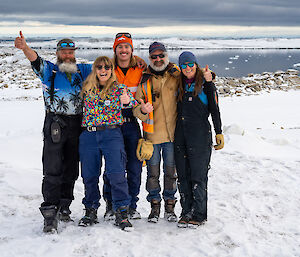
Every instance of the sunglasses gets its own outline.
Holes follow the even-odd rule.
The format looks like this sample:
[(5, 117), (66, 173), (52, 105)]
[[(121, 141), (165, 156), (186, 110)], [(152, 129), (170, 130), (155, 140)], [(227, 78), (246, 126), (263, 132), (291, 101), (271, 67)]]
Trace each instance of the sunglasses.
[(151, 55), (150, 58), (154, 60), (155, 59), (157, 59), (157, 57), (161, 58), (161, 59), (165, 57), (165, 55), (163, 54), (160, 54), (156, 55)]
[(124, 36), (128, 38), (131, 38), (131, 34), (129, 33), (117, 33), (116, 38), (120, 38), (120, 37)]
[(72, 42), (66, 43), (68, 42), (63, 42), (65, 43), (61, 43), (60, 46), (61, 47), (75, 47), (75, 44)]
[(194, 67), (195, 63), (191, 63), (193, 62), (186, 64), (182, 64), (181, 67), (182, 69), (186, 69), (188, 65), (190, 68)]
[(108, 65), (98, 65), (95, 67), (99, 70), (102, 70), (103, 67), (105, 70), (109, 70), (113, 68), (112, 67)]

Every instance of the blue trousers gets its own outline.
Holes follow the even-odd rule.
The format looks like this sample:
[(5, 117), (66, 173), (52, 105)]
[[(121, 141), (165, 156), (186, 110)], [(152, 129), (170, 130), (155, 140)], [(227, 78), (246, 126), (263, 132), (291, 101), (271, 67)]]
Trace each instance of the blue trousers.
[[(139, 138), (141, 137), (139, 125), (136, 120), (132, 122), (127, 122), (122, 125), (121, 130), (123, 135), (127, 160), (126, 167), (128, 188), (131, 199), (130, 206), (131, 208), (136, 209), (137, 207), (137, 201), (139, 200), (138, 195), (140, 191), (141, 180), (142, 166), (142, 162), (139, 161), (136, 156), (136, 150)], [(111, 190), (111, 186), (107, 178), (106, 171), (103, 176), (104, 181), (103, 190), (103, 196), (105, 200), (112, 201)]]
[(93, 132), (84, 131), (80, 136), (79, 145), (79, 150), (81, 165), (82, 176), (85, 189), (85, 195), (82, 201), (86, 208), (93, 208), (97, 209), (100, 205), (100, 197), (101, 199), (99, 188), (99, 177), (101, 173), (102, 159), (104, 155), (105, 163), (106, 178), (111, 186), (111, 190), (113, 209), (116, 210), (122, 206), (128, 206), (130, 202), (130, 197), (128, 193), (128, 186), (125, 172), (126, 154), (124, 148), (123, 136), (120, 128), (115, 128), (113, 129), (109, 129)]
[(177, 190), (176, 181), (177, 177), (175, 168), (174, 157), (174, 146), (173, 142), (167, 142), (165, 143), (157, 144), (153, 144), (154, 150), (153, 154), (151, 158), (147, 163), (147, 176), (146, 189), (148, 192), (147, 201), (151, 202), (152, 200), (156, 200), (161, 201), (160, 191), (161, 191), (160, 183), (159, 179), (160, 175), (160, 170), (161, 154), (163, 158), (164, 185), (162, 194), (164, 200), (172, 199), (172, 200), (176, 199), (175, 194)]

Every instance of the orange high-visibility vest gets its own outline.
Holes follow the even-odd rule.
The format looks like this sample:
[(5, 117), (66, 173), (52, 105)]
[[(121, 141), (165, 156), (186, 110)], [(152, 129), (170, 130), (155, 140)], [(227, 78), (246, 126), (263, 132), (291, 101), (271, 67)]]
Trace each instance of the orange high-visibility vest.
[(116, 66), (115, 73), (117, 77), (119, 83), (124, 84), (129, 88), (134, 97), (137, 90), (138, 85), (141, 79), (143, 70), (142, 68), (134, 67), (130, 67), (125, 76), (124, 74), (119, 66)]
[[(148, 79), (147, 82), (145, 82), (141, 84), (143, 93), (145, 97), (145, 103), (148, 102), (151, 104), (153, 104), (152, 97), (152, 93), (151, 88), (150, 79)], [(142, 122), (143, 127), (143, 131), (144, 131), (148, 133), (154, 133), (153, 113), (153, 110), (150, 114), (149, 112), (149, 117), (146, 121)]]

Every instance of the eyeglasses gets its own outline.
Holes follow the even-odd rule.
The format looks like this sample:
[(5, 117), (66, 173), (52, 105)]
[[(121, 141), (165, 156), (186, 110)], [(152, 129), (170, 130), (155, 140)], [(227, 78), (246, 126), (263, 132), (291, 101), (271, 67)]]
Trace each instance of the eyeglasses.
[(163, 54), (160, 54), (156, 55), (151, 55), (150, 58), (154, 60), (155, 59), (157, 59), (157, 57), (161, 58), (161, 59), (165, 57), (165, 55)]
[(62, 47), (75, 47), (75, 44), (72, 42), (63, 42), (65, 43), (61, 43), (60, 46), (60, 47), (64, 48)]
[(112, 67), (108, 65), (98, 65), (95, 67), (99, 70), (102, 70), (103, 67), (105, 70), (110, 70)]
[(129, 33), (117, 33), (116, 38), (120, 38), (120, 37), (124, 36), (128, 38), (131, 38), (131, 34)]
[(182, 69), (186, 69), (188, 65), (190, 68), (194, 67), (195, 63), (191, 62), (192, 63), (182, 64), (181, 67)]

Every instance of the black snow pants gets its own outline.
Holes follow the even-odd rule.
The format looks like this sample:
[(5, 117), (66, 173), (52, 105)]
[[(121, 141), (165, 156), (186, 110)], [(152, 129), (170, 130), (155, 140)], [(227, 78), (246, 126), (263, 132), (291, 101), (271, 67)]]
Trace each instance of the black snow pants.
[[(81, 125), (82, 115), (57, 115), (53, 113), (47, 113), (45, 117), (43, 132), (44, 137), (43, 154), (42, 160), (43, 164), (43, 171), (42, 192), (44, 200), (41, 206), (48, 206), (52, 205), (61, 206), (69, 206), (74, 198), (73, 191), (75, 182), (79, 174), (79, 155), (78, 150), (79, 140), (79, 136), (81, 132)], [(51, 137), (51, 125), (57, 118), (61, 128), (61, 137), (60, 142), (54, 143)]]
[(191, 92), (185, 92), (182, 102), (178, 102), (178, 114), (175, 132), (175, 139), (174, 143), (175, 149), (175, 161), (178, 177), (178, 187), (180, 195), (180, 201), (182, 208), (182, 215), (189, 215), (194, 219), (202, 221), (202, 220), (207, 219), (207, 189), (208, 173), (211, 154), (212, 141), (211, 128), (208, 118), (209, 114), (207, 106), (202, 103), (198, 96), (193, 96)]

